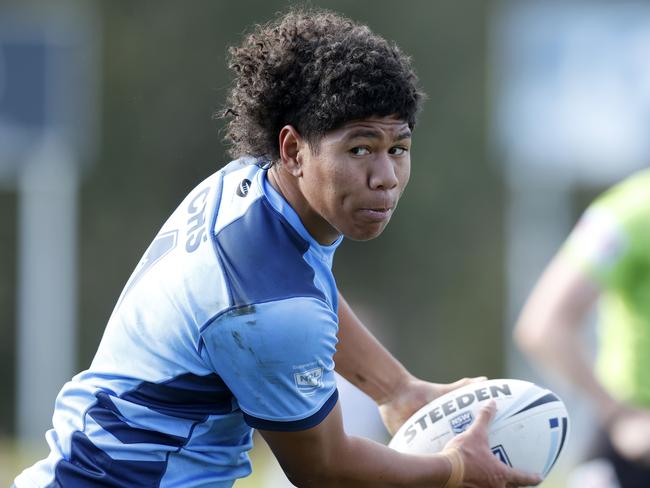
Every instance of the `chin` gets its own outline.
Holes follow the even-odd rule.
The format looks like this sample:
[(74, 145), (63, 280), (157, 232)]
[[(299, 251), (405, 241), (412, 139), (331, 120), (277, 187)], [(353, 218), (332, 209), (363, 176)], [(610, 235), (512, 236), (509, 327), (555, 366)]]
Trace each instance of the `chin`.
[(371, 240), (381, 235), (384, 230), (386, 226), (384, 225), (380, 227), (371, 229), (370, 228), (360, 229), (354, 229), (348, 233), (344, 233), (345, 237), (350, 240), (359, 242)]

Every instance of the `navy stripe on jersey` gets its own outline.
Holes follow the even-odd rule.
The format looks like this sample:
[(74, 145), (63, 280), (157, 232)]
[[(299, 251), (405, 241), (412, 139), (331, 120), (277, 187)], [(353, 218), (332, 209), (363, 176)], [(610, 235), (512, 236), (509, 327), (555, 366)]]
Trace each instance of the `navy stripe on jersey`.
[[(143, 382), (135, 389), (119, 396), (121, 399), (143, 406), (163, 414), (203, 422), (209, 415), (230, 413), (232, 409), (232, 394), (220, 377), (215, 374), (204, 376), (185, 374), (162, 383)], [(126, 461), (114, 460), (106, 453), (97, 447), (81, 432), (75, 432), (72, 437), (70, 461), (63, 459), (56, 464), (56, 480), (52, 487), (72, 487), (117, 486), (123, 487), (140, 486), (157, 486), (166, 469), (167, 462), (157, 461)], [(181, 448), (189, 438), (146, 429), (134, 427), (126, 422), (109, 394), (102, 392), (96, 394), (97, 402), (87, 412), (100, 426), (124, 444), (154, 444), (176, 448)]]
[(135, 389), (119, 396), (121, 398), (132, 403), (144, 406), (163, 414), (191, 420), (203, 420), (209, 415), (230, 413), (232, 409), (232, 393), (219, 376), (213, 373), (205, 376), (199, 376), (189, 373), (177, 377), (163, 383), (143, 382)]
[(186, 440), (185, 438), (151, 430), (133, 427), (123, 420), (121, 415), (116, 407), (111, 400), (108, 394), (102, 392), (97, 394), (97, 404), (90, 408), (87, 413), (91, 417), (105, 430), (111, 434), (124, 444), (130, 444), (147, 443), (178, 447), (182, 446)]
[(167, 466), (167, 461), (135, 461), (115, 460), (99, 449), (81, 432), (72, 433), (70, 460), (63, 459), (57, 463), (55, 471), (55, 481), (48, 486), (48, 488), (61, 488), (126, 487), (144, 486), (153, 487), (158, 486)]
[[(206, 376), (199, 376), (191, 374), (185, 374), (162, 383), (143, 382), (135, 389), (120, 395), (121, 399), (147, 408), (165, 415), (202, 422), (210, 415), (231, 413), (232, 409), (232, 394), (220, 377), (214, 373)], [(131, 426), (123, 420), (122, 414), (106, 392), (96, 393), (97, 403), (88, 410), (88, 414), (105, 430), (126, 444), (148, 443), (179, 447), (186, 442), (187, 438)]]
[(309, 248), (309, 244), (270, 204), (265, 198), (260, 198), (249, 207), (244, 215), (222, 229), (214, 238), (217, 251), (229, 283), (233, 306), (238, 306), (297, 296), (312, 297), (325, 301), (325, 294), (314, 285), (314, 269), (302, 258)]
[(262, 419), (249, 415), (244, 412), (244, 419), (250, 427), (257, 429), (272, 431), (291, 432), (305, 430), (316, 426), (324, 420), (337, 403), (338, 399), (338, 391), (336, 388), (329, 398), (317, 412), (306, 418), (294, 421), (273, 421)]

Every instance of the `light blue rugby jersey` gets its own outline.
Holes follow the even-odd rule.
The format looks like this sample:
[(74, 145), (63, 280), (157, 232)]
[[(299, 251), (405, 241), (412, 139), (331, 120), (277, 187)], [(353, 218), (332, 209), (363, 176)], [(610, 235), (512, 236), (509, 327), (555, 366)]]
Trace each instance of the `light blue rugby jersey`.
[(79, 374), (64, 386), (56, 401), (53, 428), (45, 435), (51, 450), (49, 457), (24, 471), (16, 480), (17, 488), (36, 487), (228, 487), (251, 471), (247, 453), (251, 446), (252, 428), (285, 431), (308, 429), (324, 419), (337, 401), (333, 358), (337, 340), (337, 290), (331, 271), (333, 254), (341, 239), (330, 246), (321, 246), (311, 237), (292, 208), (267, 182), (266, 171), (247, 161), (235, 161), (201, 183), (185, 199), (160, 230), (128, 282), (109, 321), (97, 353), (89, 369)]

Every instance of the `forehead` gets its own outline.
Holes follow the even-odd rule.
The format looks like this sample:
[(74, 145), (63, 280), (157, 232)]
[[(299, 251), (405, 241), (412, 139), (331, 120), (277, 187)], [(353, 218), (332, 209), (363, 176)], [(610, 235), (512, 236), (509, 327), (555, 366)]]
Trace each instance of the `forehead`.
[(340, 127), (327, 133), (324, 138), (331, 142), (335, 142), (364, 137), (387, 139), (391, 140), (406, 139), (411, 138), (411, 131), (407, 122), (402, 119), (394, 117), (370, 117), (362, 119), (348, 122)]

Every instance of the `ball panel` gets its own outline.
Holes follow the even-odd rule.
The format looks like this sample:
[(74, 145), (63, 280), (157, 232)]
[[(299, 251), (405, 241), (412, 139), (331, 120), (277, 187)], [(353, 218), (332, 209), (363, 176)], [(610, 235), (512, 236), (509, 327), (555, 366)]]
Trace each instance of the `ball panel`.
[(564, 446), (568, 432), (568, 418), (566, 414), (566, 409), (557, 406), (541, 412), (513, 418), (490, 430), (489, 435), (490, 446), (500, 446), (509, 460), (506, 464), (531, 472), (538, 472), (545, 477), (556, 462)]

